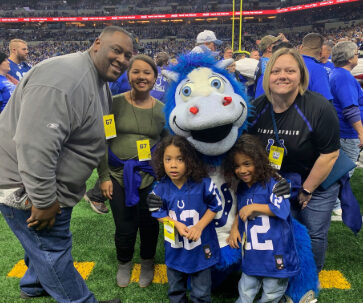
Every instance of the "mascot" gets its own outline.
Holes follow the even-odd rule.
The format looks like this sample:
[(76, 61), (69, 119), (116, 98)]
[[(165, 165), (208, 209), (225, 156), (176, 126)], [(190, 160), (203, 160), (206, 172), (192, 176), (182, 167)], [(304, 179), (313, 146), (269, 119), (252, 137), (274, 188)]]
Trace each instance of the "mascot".
[[(241, 84), (225, 69), (233, 60), (216, 61), (213, 57), (205, 54), (190, 53), (179, 57), (177, 65), (163, 73), (170, 81), (168, 90), (166, 94), (166, 101), (165, 110), (167, 125), (171, 133), (183, 136), (194, 146), (208, 166), (209, 175), (219, 189), (222, 200), (222, 209), (216, 216), (212, 223), (216, 229), (221, 251), (220, 263), (216, 265), (214, 277), (225, 278), (228, 273), (239, 268), (241, 257), (241, 251), (230, 247), (226, 242), (234, 219), (237, 213), (237, 205), (234, 186), (229, 187), (226, 182), (221, 168), (221, 164), (225, 155), (232, 147), (240, 136), (247, 128), (247, 119), (252, 108), (246, 101)], [(305, 228), (295, 221), (294, 229), (300, 261), (301, 273), (290, 279), (285, 302), (311, 302), (314, 297), (313, 291), (317, 292), (317, 273), (311, 250), (310, 239)], [(214, 285), (219, 283), (214, 281)]]

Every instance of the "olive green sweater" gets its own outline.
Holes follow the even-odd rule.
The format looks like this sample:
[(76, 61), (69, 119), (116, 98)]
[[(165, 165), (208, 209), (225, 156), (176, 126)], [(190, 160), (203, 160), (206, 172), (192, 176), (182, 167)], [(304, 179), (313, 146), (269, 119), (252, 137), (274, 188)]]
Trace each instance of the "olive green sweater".
[[(126, 99), (125, 94), (113, 96), (113, 100), (111, 113), (114, 113), (117, 137), (108, 140), (108, 146), (117, 157), (122, 160), (137, 159), (137, 149), (136, 140), (150, 139), (150, 147), (154, 146), (159, 140), (164, 129), (165, 121), (163, 110), (163, 103), (157, 100), (153, 108), (147, 109), (138, 108), (130, 104)], [(101, 162), (98, 168), (99, 177), (101, 182), (110, 180), (110, 176), (117, 180), (120, 185), (123, 186), (123, 167), (117, 168), (108, 165), (108, 149)], [(150, 175), (141, 171), (142, 181), (140, 189), (147, 187), (153, 182), (154, 178)]]

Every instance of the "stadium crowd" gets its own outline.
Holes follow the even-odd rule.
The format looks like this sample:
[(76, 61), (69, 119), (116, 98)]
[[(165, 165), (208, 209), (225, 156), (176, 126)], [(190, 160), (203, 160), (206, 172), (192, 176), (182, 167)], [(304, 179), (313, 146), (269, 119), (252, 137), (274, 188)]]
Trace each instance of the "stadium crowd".
[[(70, 29), (65, 31), (47, 31), (41, 30), (8, 32), (4, 31), (0, 33), (0, 39), (3, 41), (9, 41), (14, 38), (19, 37), (28, 42), (37, 41), (37, 43), (29, 47), (29, 57), (28, 61), (33, 65), (47, 58), (73, 52), (86, 50), (97, 36), (97, 32), (93, 30), (87, 31), (75, 31)], [(172, 55), (189, 51), (195, 46), (195, 40), (188, 37), (193, 37), (204, 28), (200, 25), (183, 24), (182, 26), (170, 25), (163, 25), (126, 27), (126, 29), (138, 37), (141, 41), (139, 47), (140, 52), (153, 56), (155, 54), (159, 52), (164, 51)], [(326, 39), (335, 42), (342, 40), (347, 40), (354, 41), (360, 47), (363, 42), (363, 24), (342, 29), (338, 28), (330, 30), (324, 30), (320, 32)], [(267, 25), (252, 24), (247, 26), (246, 32), (253, 32), (255, 36), (244, 36), (242, 43), (242, 49), (249, 51), (257, 48), (256, 41), (263, 36), (267, 29)], [(224, 43), (220, 48), (221, 52), (225, 46), (230, 44), (230, 38), (231, 30), (228, 26), (212, 25), (207, 27), (215, 32)], [(295, 46), (299, 45), (303, 37), (307, 32), (291, 32), (285, 34), (286, 38)], [(7, 42), (3, 44), (0, 50), (6, 53), (8, 48)], [(235, 45), (234, 49), (238, 49), (238, 38), (235, 37)]]
[[(172, 10), (178, 13), (183, 13), (207, 11), (232, 11), (232, 2), (228, 0), (207, 3), (203, 0), (193, 1), (189, 0), (185, 1), (176, 0), (171, 2), (164, 0), (160, 1), (156, 0), (147, 1), (139, 0), (131, 2), (125, 0), (121, 1), (107, 0), (97, 1), (71, 0), (65, 1), (61, 0), (47, 1), (29, 1), (25, 0), (13, 1), (4, 0), (1, 7), (4, 17), (16, 16), (20, 14), (24, 17), (45, 17), (68, 16), (74, 16), (74, 14), (84, 15), (103, 16), (112, 15), (113, 13), (132, 14), (143, 14), (146, 10), (148, 14), (153, 13), (168, 13)], [(260, 4), (244, 4), (244, 9), (258, 9), (263, 8), (263, 2)], [(275, 5), (278, 5), (277, 0)]]
[[(233, 10), (232, 0), (214, 1), (207, 2), (202, 0), (190, 1), (191, 0), (184, 1), (176, 0), (171, 2), (164, 0), (158, 1), (154, 0), (146, 2), (142, 0), (130, 1), (125, 0), (121, 1), (106, 0), (98, 1), (70, 0), (38, 1), (18, 0), (20, 1), (4, 0), (0, 9), (2, 17), (53, 17), (88, 16), (103, 16), (126, 15), (173, 13), (217, 12), (224, 12)], [(271, 7), (280, 8), (302, 4), (319, 2), (313, 0), (303, 1), (298, 0), (294, 1), (259, 1), (243, 2), (243, 10), (252, 10), (271, 9)], [(304, 17), (313, 18), (320, 17), (320, 19), (328, 17), (337, 17), (336, 12), (341, 11), (342, 5), (335, 5), (331, 7), (316, 8), (313, 13)], [(351, 11), (345, 4), (345, 13), (347, 20), (351, 20), (360, 15), (357, 9)], [(349, 3), (348, 7), (357, 7), (359, 3)], [(235, 10), (239, 11), (239, 3), (236, 2)], [(299, 20), (302, 14), (296, 14), (296, 16)], [(295, 17), (289, 21), (295, 22)]]

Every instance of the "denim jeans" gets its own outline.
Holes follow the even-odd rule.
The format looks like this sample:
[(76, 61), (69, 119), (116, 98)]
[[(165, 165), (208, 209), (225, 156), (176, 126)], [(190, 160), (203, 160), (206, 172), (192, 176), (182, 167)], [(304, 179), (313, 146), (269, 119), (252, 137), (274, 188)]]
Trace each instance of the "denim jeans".
[(62, 208), (61, 214), (57, 214), (55, 223), (52, 228), (38, 231), (32, 228), (28, 228), (26, 221), (32, 212), (20, 210), (1, 204), (0, 205), (0, 210), (11, 229), (21, 243), (25, 251), (25, 255), (24, 259), (28, 267), (28, 269), (23, 277), (20, 281), (20, 287), (23, 292), (30, 296), (39, 296), (45, 291), (58, 302), (63, 303), (97, 303), (96, 299), (86, 286), (85, 282), (73, 265), (73, 259), (71, 254), (72, 244), (72, 235), (70, 231), (70, 224), (72, 208)]
[(188, 302), (186, 294), (187, 288), (187, 282), (189, 275), (191, 279), (191, 285), (190, 298), (193, 303), (204, 303), (211, 302), (211, 272), (210, 268), (194, 273), (190, 274), (184, 273), (167, 267), (167, 274), (169, 286), (168, 295), (170, 303), (186, 303)]
[(285, 292), (287, 288), (288, 284), (288, 278), (276, 278), (264, 277), (252, 276), (242, 273), (241, 279), (240, 279), (238, 284), (239, 298), (235, 303), (253, 303), (255, 298), (259, 291), (262, 285), (263, 292), (260, 299), (255, 302), (259, 303), (263, 303), (267, 302), (272, 303), (277, 303), (281, 299)]
[(324, 263), (328, 241), (327, 243), (328, 232), (330, 225), (332, 211), (339, 192), (339, 183), (335, 183), (326, 190), (322, 190), (319, 188), (314, 191), (310, 201), (307, 205), (307, 207), (302, 210), (298, 205), (296, 208), (296, 203), (292, 205), (291, 212), (295, 218), (307, 227), (311, 239), (312, 249), (318, 272), (322, 270)]
[[(354, 163), (358, 160), (360, 152), (359, 146), (358, 146), (360, 142), (359, 139), (348, 139), (340, 138), (340, 140), (341, 148)], [(340, 209), (341, 207), (341, 203), (339, 197), (334, 205), (334, 209)], [(349, 177), (352, 177), (355, 169), (354, 167), (349, 173)]]
[[(360, 143), (359, 139), (345, 139), (341, 138), (340, 140), (341, 148), (354, 163), (356, 163), (358, 159), (360, 152), (359, 143)], [(350, 178), (353, 174), (355, 169), (352, 169), (349, 173), (349, 176)]]

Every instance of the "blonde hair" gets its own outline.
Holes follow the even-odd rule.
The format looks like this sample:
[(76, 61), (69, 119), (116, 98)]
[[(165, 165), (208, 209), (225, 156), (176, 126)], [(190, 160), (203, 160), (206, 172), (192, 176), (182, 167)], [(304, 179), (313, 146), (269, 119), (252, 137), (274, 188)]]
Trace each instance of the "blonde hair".
[(281, 56), (286, 54), (290, 55), (294, 58), (298, 65), (300, 72), (300, 77), (299, 92), (302, 96), (307, 89), (309, 82), (309, 74), (303, 59), (297, 50), (293, 49), (285, 48), (281, 48), (274, 53), (268, 62), (266, 69), (264, 73), (263, 83), (263, 87), (265, 94), (269, 101), (271, 101), (271, 97), (269, 81), (272, 69), (275, 64), (277, 59)]
[(15, 46), (19, 43), (25, 43), (23, 44), (27, 45), (27, 42), (21, 39), (12, 39), (9, 44), (9, 51), (11, 52), (14, 47), (15, 49)]

